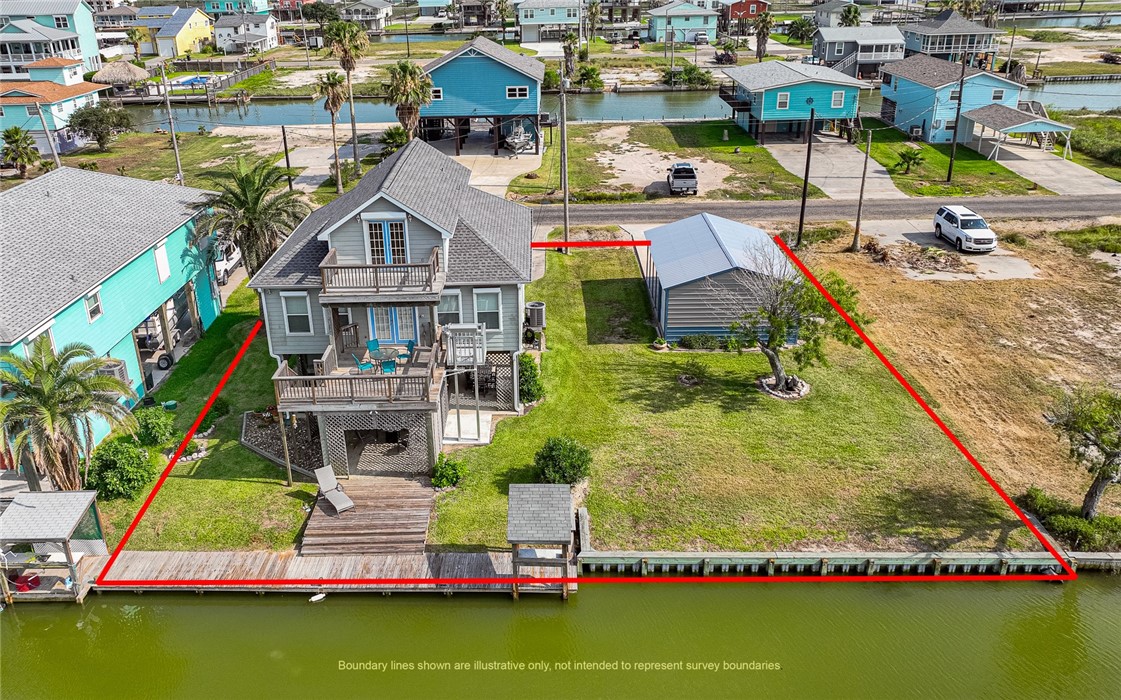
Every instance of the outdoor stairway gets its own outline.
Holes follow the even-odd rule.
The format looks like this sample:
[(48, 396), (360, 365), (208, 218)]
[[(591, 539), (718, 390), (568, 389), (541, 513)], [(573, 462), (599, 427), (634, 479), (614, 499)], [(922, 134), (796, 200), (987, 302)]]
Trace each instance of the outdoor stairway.
[(340, 482), (344, 491), (355, 503), (355, 507), (341, 514), (336, 514), (332, 506), (323, 498), (318, 499), (303, 533), (299, 553), (304, 556), (424, 553), (430, 516), (434, 507), (434, 493), (427, 481), (415, 478), (356, 476)]

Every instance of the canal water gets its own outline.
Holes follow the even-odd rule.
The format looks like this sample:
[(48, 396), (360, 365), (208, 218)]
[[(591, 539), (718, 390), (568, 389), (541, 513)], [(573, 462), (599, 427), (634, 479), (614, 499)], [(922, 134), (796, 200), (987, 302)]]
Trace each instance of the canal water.
[[(592, 120), (661, 120), (715, 118), (730, 116), (730, 109), (713, 90), (696, 92), (647, 92), (584, 94), (568, 96), (569, 121)], [(270, 126), (330, 123), (322, 101), (256, 99), (244, 108), (229, 103), (210, 107), (200, 104), (173, 105), (180, 129), (190, 131), (202, 125), (210, 129), (220, 125)], [(1055, 83), (1035, 88), (1024, 88), (1021, 97), (1066, 109), (1086, 108), (1100, 110), (1121, 107), (1121, 82)], [(356, 117), (359, 122), (396, 122), (394, 107), (379, 100), (358, 99), (356, 103)], [(128, 107), (139, 129), (149, 131), (166, 126), (167, 113), (162, 105)], [(862, 110), (878, 112), (880, 96), (877, 90), (862, 95)], [(542, 109), (555, 115), (560, 111), (556, 95), (545, 95), (542, 100)], [(349, 110), (345, 108), (340, 117), (343, 122), (349, 120)]]
[[(917, 697), (1114, 698), (1121, 687), (1121, 577), (1087, 575), (1066, 585), (1021, 582), (917, 584), (802, 583), (586, 585), (566, 603), (552, 597), (393, 595), (334, 594), (316, 605), (297, 595), (205, 594), (94, 594), (84, 605), (18, 604), (0, 613), (0, 672), (6, 696), (23, 698), (238, 697), (544, 697)], [(523, 671), (476, 665), (496, 662), (526, 663)], [(663, 670), (642, 664), (680, 664), (680, 670)], [(607, 664), (602, 669), (577, 670), (580, 663)], [(549, 663), (549, 670), (529, 669), (533, 663)]]

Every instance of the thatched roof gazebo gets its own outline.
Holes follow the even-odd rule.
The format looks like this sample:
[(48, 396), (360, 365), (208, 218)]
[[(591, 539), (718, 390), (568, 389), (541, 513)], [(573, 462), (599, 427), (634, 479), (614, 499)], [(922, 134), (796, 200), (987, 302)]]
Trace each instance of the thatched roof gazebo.
[(148, 71), (135, 65), (129, 61), (119, 60), (108, 64), (92, 76), (91, 81), (97, 83), (115, 85), (131, 85), (150, 78)]

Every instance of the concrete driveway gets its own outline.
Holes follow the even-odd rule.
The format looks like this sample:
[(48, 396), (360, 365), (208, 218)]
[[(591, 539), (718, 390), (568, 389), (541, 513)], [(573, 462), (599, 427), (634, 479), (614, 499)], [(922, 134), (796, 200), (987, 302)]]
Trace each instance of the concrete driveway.
[[(1038, 270), (1007, 248), (999, 244), (996, 250), (986, 254), (965, 253), (964, 258), (975, 265), (975, 272), (967, 273), (902, 271), (908, 278), (922, 280), (990, 280), (1033, 279), (1038, 277)], [(934, 234), (932, 218), (924, 219), (862, 221), (862, 237), (873, 236), (881, 243), (889, 245), (910, 242), (921, 246), (941, 248), (952, 252), (955, 248)], [(937, 206), (932, 205), (932, 215)]]
[[(1055, 153), (1022, 144), (1005, 142), (999, 150), (997, 162), (1017, 174), (1059, 195), (1085, 195), (1108, 194), (1121, 195), (1121, 183), (1061, 157), (1062, 147), (1057, 144)], [(994, 143), (991, 139), (986, 139), (979, 145), (975, 141), (973, 146), (986, 156), (992, 152)]]
[[(835, 199), (858, 199), (865, 157), (863, 152), (854, 145), (838, 138), (815, 136), (810, 172), (810, 182), (821, 189), (829, 197)], [(895, 187), (886, 169), (873, 159), (869, 159), (865, 193), (865, 199), (905, 199), (909, 197)], [(764, 146), (785, 169), (801, 179), (805, 171), (806, 144), (801, 143), (769, 143)]]

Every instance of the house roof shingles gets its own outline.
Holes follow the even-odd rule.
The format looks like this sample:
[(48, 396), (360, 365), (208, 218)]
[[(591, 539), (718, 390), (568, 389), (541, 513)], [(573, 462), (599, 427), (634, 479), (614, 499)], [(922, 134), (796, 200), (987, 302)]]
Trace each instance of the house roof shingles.
[(768, 234), (761, 229), (706, 213), (703, 213), (648, 230), (644, 236), (651, 242), (650, 251), (660, 284), (666, 289), (734, 269), (752, 270), (755, 266), (753, 251), (765, 249), (781, 257), (781, 252)]
[(574, 514), (570, 486), (550, 484), (510, 484), (509, 489), (507, 542), (522, 544), (566, 544), (571, 541), (574, 528)]
[(39, 103), (51, 104), (107, 89), (109, 86), (86, 82), (81, 82), (71, 85), (63, 85), (49, 81), (29, 81), (17, 82), (13, 81), (5, 84), (0, 84), (0, 105), (22, 105)]
[[(962, 64), (948, 61), (925, 54), (915, 54), (902, 60), (883, 65), (881, 72), (932, 88), (938, 88), (960, 81), (962, 73)], [(967, 65), (965, 71), (966, 81), (977, 75), (985, 74), (986, 71)], [(1010, 83), (1018, 88), (1019, 84), (1013, 82), (1002, 76), (991, 73), (987, 74)]]
[(962, 113), (962, 116), (982, 125), (1002, 132), (1017, 127), (1034, 122), (1043, 122), (1072, 130), (1072, 127), (1038, 115), (1012, 108), (998, 103), (994, 103)]
[(832, 1), (810, 7), (809, 9), (818, 12), (832, 12), (842, 10), (847, 6), (856, 4), (848, 0), (832, 0)]
[(329, 204), (312, 212), (252, 279), (250, 286), (254, 288), (292, 288), (319, 287), (321, 283), (319, 264), (328, 252), (328, 244), (315, 238), (320, 232), (350, 216), (379, 194), (386, 196), (443, 231), (450, 232), (447, 284), (529, 281), (532, 270), (530, 243), (532, 227), (530, 210), (523, 206), (469, 186), (470, 170), (422, 141), (413, 140), (365, 175), (353, 189)]
[[(73, 39), (78, 37), (77, 33), (71, 31), (58, 29), (41, 25), (30, 19), (11, 20), (9, 24), (0, 30), (0, 42), (6, 43), (17, 42), (36, 42), (53, 41), (65, 39)], [(3, 12), (9, 11), (5, 5)]]
[(429, 73), (469, 51), (473, 50), (508, 66), (540, 82), (544, 79), (545, 65), (534, 58), (520, 54), (483, 37), (478, 37), (462, 45), (457, 49), (439, 58), (435, 59), (424, 66), (424, 72)]
[(823, 40), (829, 42), (883, 43), (893, 43), (904, 44), (904, 38), (898, 27), (891, 25), (875, 25), (873, 26), (847, 27), (821, 27), (816, 31), (821, 35)]
[(65, 67), (82, 63), (81, 59), (57, 57), (51, 57), (42, 59), (24, 65), (23, 69), (38, 68), (52, 68)]
[(653, 16), (665, 16), (669, 17), (690, 16), (719, 15), (719, 13), (713, 10), (699, 7), (683, 0), (679, 0), (659, 7), (649, 9), (646, 14)]
[(44, 492), (19, 492), (0, 516), (0, 542), (10, 543), (61, 542), (70, 538), (95, 500), (96, 493), (92, 491), (48, 491)]
[(247, 25), (267, 23), (270, 15), (240, 14), (233, 14), (229, 15), (224, 15), (215, 20), (214, 25), (215, 28), (236, 28)]
[(206, 198), (203, 190), (109, 174), (64, 167), (0, 193), (0, 248), (7, 269), (19, 271), (0, 285), (0, 343), (15, 343), (136, 257), (159, 242), (196, 215), (195, 206)]
[(5, 0), (2, 9), (3, 15), (12, 16), (61, 15), (74, 13), (83, 0)]
[(1004, 30), (987, 28), (982, 25), (967, 19), (953, 9), (947, 9), (928, 20), (916, 23), (903, 25), (903, 32), (924, 35), (990, 34), (1001, 34)]
[(806, 82), (820, 82), (858, 87), (870, 87), (869, 84), (828, 67), (802, 63), (779, 61), (769, 61), (762, 63), (754, 64), (725, 69), (724, 73), (734, 81), (752, 91), (763, 90)]

